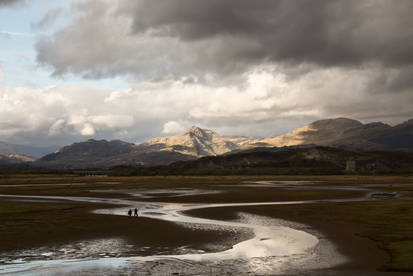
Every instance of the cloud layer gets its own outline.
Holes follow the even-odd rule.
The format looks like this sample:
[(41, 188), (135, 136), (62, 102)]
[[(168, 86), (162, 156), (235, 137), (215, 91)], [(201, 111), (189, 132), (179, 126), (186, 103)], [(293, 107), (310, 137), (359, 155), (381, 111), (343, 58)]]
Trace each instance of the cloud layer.
[[(320, 118), (345, 116), (369, 122), (379, 120), (390, 123), (397, 123), (412, 117), (413, 57), (413, 2), (409, 0), (262, 0), (258, 1), (244, 0), (138, 0), (134, 1), (114, 0), (85, 0), (74, 3), (70, 11), (72, 19), (50, 35), (39, 37), (36, 43), (37, 62), (57, 77), (74, 75), (93, 80), (116, 77), (124, 79), (130, 84), (130, 88), (121, 90), (85, 87), (76, 84), (33, 90), (0, 86), (0, 139), (28, 141), (46, 141), (62, 143), (94, 137), (126, 139), (130, 141), (141, 141), (150, 137), (176, 133), (194, 124), (214, 129), (224, 134), (239, 134), (255, 136), (265, 136), (281, 134)], [(49, 12), (32, 27), (46, 28), (64, 11), (57, 9)]]
[(246, 76), (246, 81), (241, 85), (209, 86), (205, 84), (171, 80), (160, 82), (143, 82), (131, 88), (118, 90), (86, 87), (82, 86), (60, 86), (41, 89), (11, 88), (0, 86), (0, 138), (21, 143), (30, 142), (40, 144), (63, 144), (90, 138), (124, 139), (133, 142), (142, 141), (155, 136), (174, 134), (193, 125), (212, 128), (222, 134), (245, 135), (260, 137), (281, 134), (320, 118), (342, 116), (361, 119), (365, 122), (381, 120), (392, 123), (401, 122), (404, 118), (413, 117), (411, 106), (413, 99), (413, 93), (395, 93), (390, 99), (387, 93), (371, 94), (368, 90), (371, 79), (379, 78), (382, 73), (379, 69), (373, 74), (358, 68), (351, 71), (339, 69), (319, 69), (291, 80), (285, 74), (263, 69), (258, 71), (251, 71)]
[(192, 75), (203, 78), (207, 75), (219, 75), (219, 77), (246, 72), (258, 65), (273, 64), (292, 66), (303, 64), (325, 67), (342, 67), (357, 66), (373, 63), (386, 67), (398, 68), (413, 65), (413, 34), (411, 30), (413, 19), (410, 13), (413, 8), (413, 2), (406, 0), (395, 1), (389, 0), (350, 0), (346, 1), (332, 0), (264, 0), (260, 1), (240, 0), (210, 0), (206, 1), (180, 0), (159, 1), (147, 0), (129, 1), (86, 1), (76, 6), (73, 22), (50, 37), (42, 38), (37, 45), (39, 62), (50, 65), (56, 75), (68, 73), (82, 74), (86, 77), (95, 78), (129, 74), (138, 77), (150, 76), (154, 78), (177, 77)]

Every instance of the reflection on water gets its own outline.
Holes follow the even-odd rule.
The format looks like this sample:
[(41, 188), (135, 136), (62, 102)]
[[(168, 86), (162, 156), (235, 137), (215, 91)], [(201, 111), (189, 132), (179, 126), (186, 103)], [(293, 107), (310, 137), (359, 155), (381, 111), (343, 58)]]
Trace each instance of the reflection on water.
[(149, 190), (123, 189), (98, 189), (92, 190), (92, 192), (107, 193), (121, 193), (130, 195), (135, 197), (142, 198), (161, 198), (159, 197), (165, 198), (176, 197), (195, 196), (200, 195), (215, 194), (222, 193), (225, 191), (210, 190), (196, 189), (180, 188), (178, 189), (153, 189)]
[[(34, 261), (0, 267), (0, 273), (10, 273), (38, 275), (73, 274), (83, 273), (90, 275), (99, 275), (103, 270), (105, 274), (114, 275), (125, 273), (132, 273), (139, 275), (172, 275), (172, 273), (179, 273), (179, 275), (207, 275), (238, 274), (243, 275), (250, 273), (257, 275), (272, 275), (276, 273), (285, 273), (305, 269), (328, 267), (339, 263), (344, 260), (334, 249), (330, 244), (314, 235), (291, 227), (302, 228), (306, 226), (291, 224), (287, 222), (260, 216), (254, 216), (247, 214), (240, 214), (240, 219), (235, 222), (228, 222), (231, 226), (238, 225), (252, 228), (255, 234), (253, 238), (234, 245), (231, 249), (217, 253), (186, 252), (182, 247), (180, 254), (168, 255), (118, 257), (128, 246), (122, 239), (115, 239), (88, 241), (72, 245), (67, 245), (51, 249), (45, 248), (37, 253), (50, 252), (50, 260)], [(60, 255), (60, 259), (54, 259), (60, 250), (64, 250), (66, 255)], [(70, 257), (83, 252), (84, 256), (78, 255), (76, 259), (69, 260)], [(99, 252), (109, 252), (104, 255), (99, 255)], [(191, 228), (191, 223), (185, 225)], [(320, 258), (324, 262), (319, 262)], [(217, 221), (221, 224), (226, 223)]]
[(69, 244), (44, 247), (27, 249), (27, 250), (14, 251), (6, 253), (0, 254), (0, 264), (11, 263), (21, 263), (26, 261), (54, 259), (64, 259), (87, 258), (110, 257), (114, 257), (127, 254), (135, 246), (126, 244), (124, 240), (119, 238), (117, 239), (101, 239), (81, 241)]
[[(29, 199), (41, 199), (66, 200), (124, 205), (122, 208), (101, 209), (93, 212), (101, 214), (125, 215), (125, 211), (130, 207), (138, 206), (140, 210), (140, 216), (173, 222), (197, 229), (211, 229), (222, 230), (235, 229), (253, 232), (253, 237), (233, 245), (230, 249), (218, 252), (207, 253), (192, 250), (184, 247), (175, 249), (173, 254), (145, 256), (144, 251), (150, 248), (136, 248), (121, 239), (112, 239), (87, 241), (61, 246), (40, 248), (12, 253), (2, 258), (3, 263), (10, 263), (0, 268), (0, 273), (7, 273), (39, 275), (71, 274), (84, 273), (88, 275), (98, 275), (102, 273), (116, 275), (124, 273), (142, 275), (170, 275), (174, 273), (181, 275), (199, 275), (244, 274), (248, 273), (264, 275), (271, 275), (281, 273), (334, 266), (345, 261), (329, 242), (321, 238), (319, 234), (313, 232), (309, 233), (306, 226), (291, 223), (266, 217), (241, 214), (237, 221), (226, 221), (207, 219), (185, 215), (185, 211), (202, 208), (312, 203), (312, 201), (278, 202), (211, 204), (181, 204), (175, 203), (141, 202), (131, 200), (87, 197), (37, 196), (14, 196), (0, 195), (4, 197), (17, 197)], [(174, 190), (174, 196), (180, 193), (190, 195), (204, 192), (201, 190)], [(137, 196), (143, 191), (127, 192)], [(147, 196), (151, 193), (144, 191), (142, 196)], [(167, 196), (167, 191), (162, 191)]]

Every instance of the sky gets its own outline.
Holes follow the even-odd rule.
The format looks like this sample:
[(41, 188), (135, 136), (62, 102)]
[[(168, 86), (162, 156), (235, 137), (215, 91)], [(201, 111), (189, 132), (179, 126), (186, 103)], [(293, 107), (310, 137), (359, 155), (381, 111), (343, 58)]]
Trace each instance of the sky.
[(211, 129), (223, 135), (241, 135), (255, 137), (265, 137), (283, 134), (319, 119), (342, 117), (352, 118), (366, 123), (380, 121), (394, 125), (413, 117), (413, 16), (413, 0), (262, 0), (258, 1), (244, 0), (81, 0), (59, 1), (37, 0), (0, 0), (0, 140), (17, 144), (46, 145), (63, 145), (89, 139), (119, 139), (131, 142), (141, 142), (153, 137), (177, 134), (194, 125)]

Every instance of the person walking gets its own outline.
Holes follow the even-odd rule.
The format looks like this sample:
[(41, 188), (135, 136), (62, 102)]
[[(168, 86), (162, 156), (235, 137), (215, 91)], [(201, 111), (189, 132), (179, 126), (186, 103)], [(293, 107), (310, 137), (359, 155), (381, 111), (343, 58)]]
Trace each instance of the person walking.
[(136, 207), (134, 210), (134, 216), (138, 217), (138, 210)]
[(129, 209), (128, 214), (130, 218), (132, 214), (132, 209)]

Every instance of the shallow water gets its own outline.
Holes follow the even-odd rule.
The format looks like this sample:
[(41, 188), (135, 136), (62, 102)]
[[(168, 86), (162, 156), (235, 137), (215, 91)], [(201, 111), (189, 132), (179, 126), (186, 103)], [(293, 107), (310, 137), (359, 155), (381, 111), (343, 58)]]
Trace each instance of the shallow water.
[[(344, 257), (338, 253), (332, 244), (315, 231), (304, 225), (265, 217), (241, 213), (237, 221), (225, 221), (200, 218), (186, 215), (186, 211), (205, 208), (297, 204), (310, 204), (320, 202), (343, 202), (377, 200), (371, 197), (375, 190), (389, 185), (371, 184), (352, 186), (322, 186), (312, 182), (300, 181), (260, 181), (243, 183), (243, 186), (268, 187), (287, 189), (320, 189), (365, 191), (365, 196), (355, 198), (278, 202), (199, 204), (191, 204), (152, 202), (143, 202), (132, 199), (81, 197), (0, 195), (0, 197), (31, 201), (75, 201), (119, 205), (124, 207), (94, 210), (100, 214), (125, 215), (129, 208), (139, 208), (139, 216), (177, 223), (189, 228), (238, 232), (243, 231), (253, 233), (252, 237), (233, 245), (230, 249), (208, 253), (185, 246), (178, 248), (160, 248), (157, 255), (147, 255), (151, 248), (137, 248), (119, 238), (81, 241), (75, 243), (50, 247), (35, 248), (1, 255), (0, 260), (4, 265), (0, 267), (0, 274), (27, 275), (59, 275), (72, 274), (97, 275), (103, 274), (110, 275), (126, 274), (147, 275), (186, 275), (257, 274), (262, 275), (285, 274), (301, 274), (307, 270), (331, 267), (346, 261)], [(184, 197), (225, 192), (221, 190), (181, 189), (129, 190), (97, 190), (93, 192), (108, 193), (123, 193), (136, 198)], [(162, 251), (174, 253), (162, 255)], [(83, 185), (83, 183), (77, 183), (73, 185)], [(52, 186), (57, 184), (44, 184)]]
[[(239, 214), (239, 219), (235, 221), (225, 221), (200, 218), (186, 215), (185, 211), (204, 208), (296, 204), (310, 204), (320, 202), (344, 202), (374, 200), (380, 200), (370, 197), (375, 191), (389, 184), (369, 184), (353, 186), (323, 186), (316, 183), (303, 181), (260, 181), (242, 183), (244, 187), (248, 186), (290, 189), (319, 189), (365, 191), (365, 196), (356, 198), (300, 201), (278, 202), (199, 204), (189, 204), (154, 202), (140, 202), (139, 200), (127, 199), (84, 197), (0, 195), (0, 197), (31, 201), (76, 201), (119, 205), (124, 207), (95, 210), (94, 213), (118, 215), (126, 215), (127, 209), (138, 207), (140, 211), (140, 216), (177, 223), (189, 228), (239, 232), (244, 231), (252, 233), (252, 237), (233, 245), (230, 249), (208, 253), (185, 246), (178, 248), (160, 248), (157, 255), (147, 255), (151, 248), (137, 248), (119, 238), (115, 239), (88, 240), (70, 244), (32, 249), (4, 254), (0, 258), (0, 263), (7, 264), (0, 267), (0, 274), (25, 275), (61, 275), (70, 274), (99, 275), (103, 274), (110, 275), (128, 274), (141, 275), (197, 275), (247, 274), (262, 275), (285, 274), (302, 274), (307, 270), (331, 267), (346, 261), (336, 250), (332, 244), (315, 231), (304, 225), (248, 214)], [(224, 192), (211, 190), (187, 189), (129, 190), (95, 190), (94, 192), (107, 193), (116, 192), (139, 198), (181, 197)], [(71, 184), (44, 184), (48, 186)], [(84, 185), (82, 182), (72, 185)], [(161, 251), (174, 253), (165, 254)]]
[[(185, 211), (202, 208), (267, 205), (288, 204), (307, 204), (315, 201), (243, 203), (213, 204), (188, 204), (149, 202), (142, 202), (131, 200), (87, 197), (41, 196), (24, 196), (0, 195), (2, 197), (15, 197), (33, 200), (65, 200), (123, 205), (125, 207), (95, 210), (98, 214), (125, 215), (128, 209), (138, 207), (140, 216), (155, 219), (163, 220), (181, 224), (186, 227), (223, 230), (234, 229), (244, 229), (253, 233), (253, 237), (233, 245), (230, 249), (218, 252), (207, 253), (194, 251), (189, 248), (179, 248), (175, 250), (176, 254), (145, 256), (139, 254), (135, 248), (128, 247), (122, 239), (86, 241), (75, 244), (65, 245), (58, 248), (43, 248), (33, 249), (32, 255), (38, 254), (38, 258), (31, 258), (27, 252), (18, 252), (13, 256), (2, 260), (9, 264), (0, 267), (0, 273), (4, 274), (45, 275), (84, 273), (88, 275), (97, 275), (103, 270), (107, 274), (116, 274), (133, 271), (140, 275), (170, 275), (175, 272), (184, 275), (213, 275), (227, 273), (245, 274), (250, 273), (262, 275), (328, 267), (344, 262), (345, 258), (338, 253), (330, 243), (317, 234), (304, 231), (305, 227), (265, 217), (242, 214), (238, 221), (226, 221), (206, 219), (184, 215)], [(203, 190), (186, 190), (173, 190), (173, 196), (179, 196), (203, 194)], [(128, 191), (124, 192), (137, 197), (147, 197), (152, 195), (150, 191)], [(169, 191), (161, 190), (167, 197)]]

